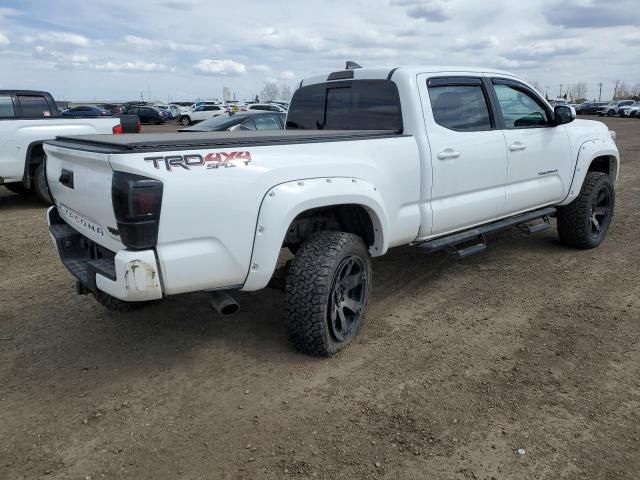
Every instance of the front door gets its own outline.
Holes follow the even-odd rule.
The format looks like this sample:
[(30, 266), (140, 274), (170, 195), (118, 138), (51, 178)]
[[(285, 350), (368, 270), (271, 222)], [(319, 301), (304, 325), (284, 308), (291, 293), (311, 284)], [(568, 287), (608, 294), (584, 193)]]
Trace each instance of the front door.
[(452, 76), (448, 77), (432, 77), (422, 84), (428, 94), (428, 103), (423, 103), (425, 123), (431, 155), (431, 196), (432, 230), (430, 235), (439, 235), (477, 225), (498, 218), (504, 210), (508, 159), (504, 137), (496, 122), (495, 111), (490, 107), (488, 87), (479, 77)]
[(509, 171), (506, 190), (506, 214), (511, 214), (558, 202), (567, 195), (572, 177), (572, 164), (569, 138), (564, 126), (553, 126), (553, 113), (538, 95), (522, 83), (509, 79), (493, 78), (492, 82), (499, 106), (509, 158)]

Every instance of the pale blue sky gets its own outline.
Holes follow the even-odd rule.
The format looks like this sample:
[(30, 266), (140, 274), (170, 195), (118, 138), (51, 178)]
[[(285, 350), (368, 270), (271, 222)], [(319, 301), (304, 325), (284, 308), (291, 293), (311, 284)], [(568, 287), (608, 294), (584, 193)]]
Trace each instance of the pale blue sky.
[(315, 1), (251, 0), (218, 1), (181, 0), (118, 2), (111, 0), (3, 0), (0, 7), (0, 88), (27, 88), (49, 90), (59, 99), (136, 99), (150, 90), (153, 98), (168, 100), (221, 97), (223, 86), (227, 86), (242, 99), (258, 92), (268, 78), (289, 83), (293, 87), (304, 76), (340, 69), (348, 58), (367, 66), (411, 64), (441, 64), (497, 67), (514, 72), (549, 87), (550, 96), (558, 93), (560, 83), (588, 82), (590, 97), (597, 95), (597, 82), (604, 82), (603, 96), (610, 97), (616, 80), (640, 84), (640, 0), (533, 0), (523, 1), (497, 0), (331, 0)]

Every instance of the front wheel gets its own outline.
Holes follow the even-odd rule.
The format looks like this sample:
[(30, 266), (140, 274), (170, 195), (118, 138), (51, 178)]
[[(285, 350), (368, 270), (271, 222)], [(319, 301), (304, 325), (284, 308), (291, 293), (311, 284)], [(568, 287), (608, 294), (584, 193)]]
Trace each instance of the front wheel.
[(191, 121), (189, 117), (185, 116), (183, 116), (180, 121), (180, 123), (184, 126), (189, 126), (191, 123)]
[(589, 172), (585, 179), (578, 197), (568, 205), (558, 208), (557, 225), (560, 240), (567, 245), (577, 248), (588, 249), (597, 247), (604, 239), (607, 233), (613, 217), (615, 202), (615, 190), (609, 175), (599, 172)]
[(355, 234), (333, 231), (326, 231), (315, 234), (301, 246), (290, 266), (286, 281), (285, 294), (285, 315), (290, 339), (295, 347), (302, 352), (316, 356), (331, 356), (346, 347), (358, 333), (366, 313), (370, 292), (372, 275), (371, 260), (366, 246), (361, 238)]

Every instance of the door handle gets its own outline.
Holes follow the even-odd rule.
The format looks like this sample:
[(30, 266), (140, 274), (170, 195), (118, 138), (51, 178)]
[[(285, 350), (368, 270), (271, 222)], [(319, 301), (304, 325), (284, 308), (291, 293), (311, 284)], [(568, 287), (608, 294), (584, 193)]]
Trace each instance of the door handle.
[(460, 152), (453, 150), (455, 149), (450, 148), (446, 148), (446, 149), (438, 153), (437, 156), (438, 159), (443, 160), (452, 159), (460, 157)]
[(526, 144), (525, 144), (521, 142), (517, 141), (515, 142), (509, 146), (509, 150), (512, 151), (521, 151), (526, 149)]

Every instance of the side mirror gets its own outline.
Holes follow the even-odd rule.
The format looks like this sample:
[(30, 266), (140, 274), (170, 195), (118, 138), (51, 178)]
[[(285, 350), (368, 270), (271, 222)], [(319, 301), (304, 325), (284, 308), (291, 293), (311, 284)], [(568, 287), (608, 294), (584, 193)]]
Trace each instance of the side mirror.
[(556, 126), (566, 124), (572, 122), (576, 117), (576, 113), (575, 108), (565, 105), (558, 105), (554, 107), (554, 123)]

